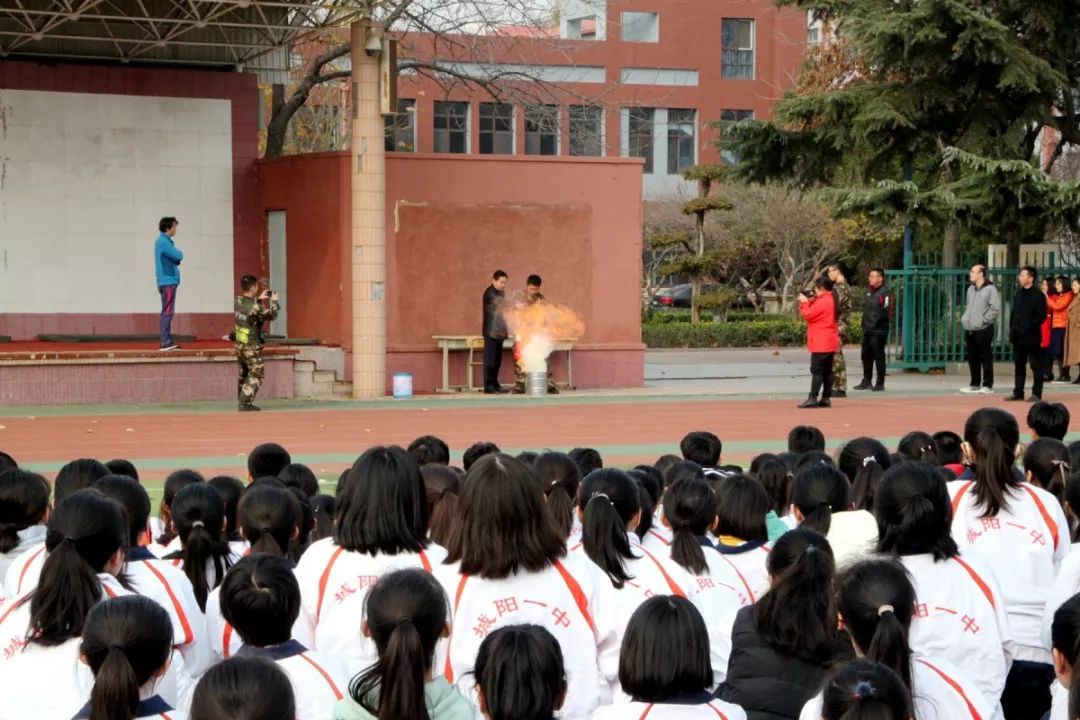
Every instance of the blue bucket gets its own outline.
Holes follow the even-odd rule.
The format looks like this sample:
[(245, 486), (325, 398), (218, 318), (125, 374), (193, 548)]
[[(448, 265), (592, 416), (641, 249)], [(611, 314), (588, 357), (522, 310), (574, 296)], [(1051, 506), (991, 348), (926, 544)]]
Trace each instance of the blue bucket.
[(399, 372), (401, 373), (394, 373), (392, 383), (392, 394), (394, 399), (408, 399), (413, 397), (413, 377), (411, 373)]

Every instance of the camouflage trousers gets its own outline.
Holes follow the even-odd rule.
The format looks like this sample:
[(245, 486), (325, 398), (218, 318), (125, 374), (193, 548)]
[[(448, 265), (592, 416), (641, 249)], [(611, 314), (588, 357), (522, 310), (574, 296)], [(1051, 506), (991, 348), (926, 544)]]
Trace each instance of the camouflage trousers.
[(241, 405), (252, 405), (264, 377), (264, 363), (262, 353), (262, 349), (260, 345), (236, 343), (235, 348), (239, 367), (238, 388), (238, 398)]
[(834, 377), (833, 390), (836, 391), (846, 392), (847, 386), (846, 364), (842, 350), (834, 353), (833, 366), (833, 371)]

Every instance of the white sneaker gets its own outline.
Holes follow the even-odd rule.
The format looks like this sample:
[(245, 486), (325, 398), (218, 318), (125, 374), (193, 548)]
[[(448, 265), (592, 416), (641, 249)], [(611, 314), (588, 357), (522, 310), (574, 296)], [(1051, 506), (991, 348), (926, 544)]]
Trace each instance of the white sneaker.
[(980, 388), (976, 386), (965, 386), (967, 387), (960, 388), (959, 392), (966, 394), (975, 394), (980, 392)]
[(994, 393), (993, 388), (982, 386), (978, 391), (979, 394), (988, 395), (993, 395)]

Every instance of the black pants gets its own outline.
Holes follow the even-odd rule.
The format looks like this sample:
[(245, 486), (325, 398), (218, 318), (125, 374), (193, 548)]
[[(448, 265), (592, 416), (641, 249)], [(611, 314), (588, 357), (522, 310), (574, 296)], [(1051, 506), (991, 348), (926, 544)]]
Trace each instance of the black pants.
[(1032, 394), (1042, 396), (1044, 378), (1046, 351), (1038, 346), (1014, 345), (1014, 368), (1015, 376), (1013, 393), (1017, 395), (1023, 395), (1026, 378), (1026, 367), (1030, 365), (1033, 375)]
[(1016, 660), (1012, 664), (1001, 699), (1002, 707), (1006, 720), (1039, 720), (1051, 709), (1051, 695), (1050, 686), (1056, 677), (1052, 665), (1033, 662)]
[(885, 348), (887, 339), (885, 335), (868, 335), (864, 333), (861, 353), (863, 368), (863, 381), (868, 384), (872, 382), (873, 372), (876, 365), (877, 377), (877, 385), (884, 386), (885, 378), (886, 356)]
[(985, 387), (992, 388), (994, 383), (994, 369), (993, 346), (995, 327), (992, 325), (980, 330), (972, 331), (965, 331), (966, 348), (971, 380), (971, 387)]
[(503, 349), (503, 339), (493, 339), (485, 336), (484, 341), (483, 359), (484, 365), (484, 388), (488, 390), (500, 388), (499, 375), (502, 363)]
[(834, 379), (833, 365), (835, 353), (811, 353), (811, 360), (810, 367), (812, 378), (810, 397), (816, 399), (821, 393), (821, 399), (826, 400), (831, 398)]

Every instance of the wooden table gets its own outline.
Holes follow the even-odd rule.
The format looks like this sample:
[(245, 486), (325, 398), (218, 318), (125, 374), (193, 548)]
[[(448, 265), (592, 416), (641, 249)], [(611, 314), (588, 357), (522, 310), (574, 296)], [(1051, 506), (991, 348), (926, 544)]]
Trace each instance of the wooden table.
[[(441, 336), (432, 336), (442, 352), (442, 386), (436, 391), (446, 393), (463, 391), (474, 392), (484, 389), (473, 384), (473, 368), (478, 365), (483, 366), (482, 358), (478, 364), (475, 360), (476, 351), (483, 353), (484, 340), (482, 336)], [(449, 354), (453, 351), (468, 351), (466, 371), (466, 383), (452, 385), (450, 381), (449, 362)], [(564, 383), (555, 382), (556, 386), (573, 390), (572, 367), (573, 340), (557, 340), (553, 352), (567, 352), (567, 377)], [(514, 345), (513, 339), (505, 339), (503, 343), (503, 349), (512, 349)]]

